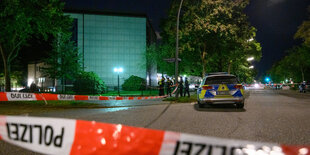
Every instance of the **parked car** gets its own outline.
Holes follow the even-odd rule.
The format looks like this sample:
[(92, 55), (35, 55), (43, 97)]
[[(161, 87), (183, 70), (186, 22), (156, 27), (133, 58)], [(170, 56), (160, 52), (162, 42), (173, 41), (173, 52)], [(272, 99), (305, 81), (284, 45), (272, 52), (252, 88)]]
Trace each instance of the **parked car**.
[(225, 103), (236, 104), (237, 108), (243, 108), (244, 106), (244, 89), (242, 84), (240, 84), (236, 76), (231, 74), (219, 73), (213, 73), (206, 76), (205, 76), (199, 87), (197, 91), (197, 99), (199, 107), (201, 107), (205, 104), (218, 104)]

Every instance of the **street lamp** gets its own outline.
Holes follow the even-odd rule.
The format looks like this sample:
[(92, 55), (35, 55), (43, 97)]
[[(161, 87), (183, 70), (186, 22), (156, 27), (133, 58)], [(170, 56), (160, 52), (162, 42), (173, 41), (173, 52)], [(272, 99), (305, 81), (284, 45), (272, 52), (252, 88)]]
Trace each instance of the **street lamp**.
[[(184, 0), (181, 0), (177, 16), (177, 26), (176, 30), (177, 28), (176, 33), (176, 47), (175, 62), (175, 84), (178, 85), (178, 61), (179, 57), (178, 59), (179, 52), (178, 54), (179, 46), (179, 41), (178, 43), (179, 39), (179, 18), (182, 5), (183, 1)], [(178, 90), (175, 97), (178, 98), (178, 93), (179, 95)]]
[(250, 57), (246, 59), (248, 60), (246, 61), (253, 61), (254, 59), (254, 57)]
[(249, 69), (253, 69), (254, 67), (255, 66), (250, 66)]
[(119, 67), (120, 68), (114, 68), (114, 72), (117, 72), (118, 74), (118, 94), (120, 97), (120, 93), (119, 80), (119, 73), (122, 73), (123, 72), (123, 68)]

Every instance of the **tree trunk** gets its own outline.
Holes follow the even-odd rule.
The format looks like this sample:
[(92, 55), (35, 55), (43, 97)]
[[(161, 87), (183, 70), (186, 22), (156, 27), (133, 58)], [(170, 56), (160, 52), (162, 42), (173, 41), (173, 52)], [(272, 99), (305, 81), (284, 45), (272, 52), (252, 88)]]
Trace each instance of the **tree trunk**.
[(11, 90), (11, 86), (10, 73), (11, 65), (10, 67), (10, 62), (8, 62), (8, 59), (4, 52), (2, 47), (0, 43), (0, 54), (1, 52), (4, 68), (5, 84), (5, 91), (10, 92)]
[(206, 66), (206, 62), (203, 57), (202, 64), (202, 79), (204, 77), (206, 73), (206, 69), (205, 64)]
[(149, 86), (151, 86), (151, 79), (152, 81), (151, 76), (151, 68), (148, 73), (149, 81)]
[(304, 71), (302, 67), (301, 68), (302, 80), (302, 82), (305, 81), (304, 78)]
[(231, 71), (231, 67), (232, 63), (233, 62), (229, 61), (228, 68), (228, 73), (229, 75)]
[(203, 44), (202, 57), (202, 77), (203, 79), (206, 73), (206, 57), (207, 53), (206, 50), (206, 46), (207, 45)]
[(11, 67), (9, 63), (5, 62), (4, 64), (4, 68), (5, 82), (5, 90), (6, 92), (10, 92), (11, 90), (11, 86), (10, 71), (10, 67)]

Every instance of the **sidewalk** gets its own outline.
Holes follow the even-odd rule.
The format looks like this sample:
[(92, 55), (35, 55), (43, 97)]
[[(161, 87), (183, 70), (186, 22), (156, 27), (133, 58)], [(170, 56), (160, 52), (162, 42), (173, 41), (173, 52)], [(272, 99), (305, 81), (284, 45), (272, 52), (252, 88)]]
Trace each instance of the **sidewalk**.
[(273, 90), (279, 93), (281, 95), (283, 95), (291, 97), (300, 98), (300, 97), (303, 98), (310, 98), (310, 92), (302, 93), (299, 92), (299, 90)]

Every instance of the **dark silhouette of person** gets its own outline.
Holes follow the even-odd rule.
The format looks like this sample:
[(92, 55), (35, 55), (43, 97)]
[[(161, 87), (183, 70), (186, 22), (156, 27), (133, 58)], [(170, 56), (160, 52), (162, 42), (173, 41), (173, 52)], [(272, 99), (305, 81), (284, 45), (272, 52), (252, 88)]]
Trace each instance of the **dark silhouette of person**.
[(37, 91), (37, 87), (35, 83), (33, 81), (30, 86), (30, 92), (36, 92)]
[(185, 78), (185, 88), (184, 95), (185, 97), (187, 92), (188, 96), (189, 97), (190, 97), (189, 88), (189, 83), (187, 78)]
[(171, 80), (168, 78), (167, 79), (166, 85), (167, 91), (167, 95), (170, 95), (171, 98), (171, 89), (172, 85), (173, 85)]
[(182, 98), (183, 95), (183, 81), (182, 77), (180, 77), (179, 88), (179, 93)]
[(158, 82), (159, 88), (159, 96), (163, 96), (164, 94), (164, 85), (165, 79), (163, 78)]

